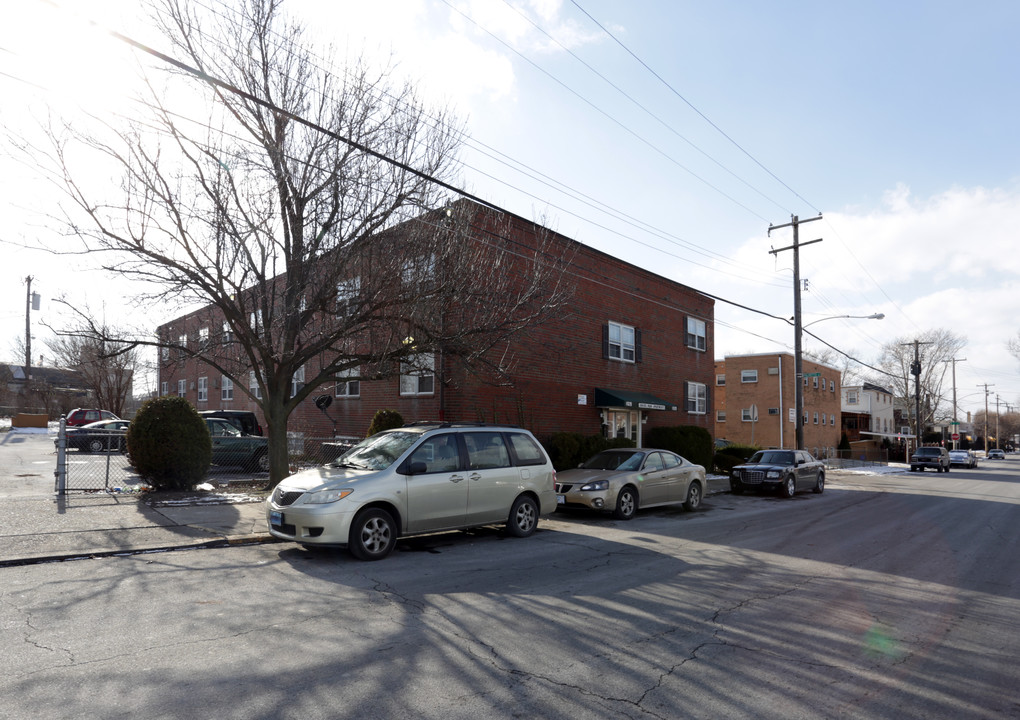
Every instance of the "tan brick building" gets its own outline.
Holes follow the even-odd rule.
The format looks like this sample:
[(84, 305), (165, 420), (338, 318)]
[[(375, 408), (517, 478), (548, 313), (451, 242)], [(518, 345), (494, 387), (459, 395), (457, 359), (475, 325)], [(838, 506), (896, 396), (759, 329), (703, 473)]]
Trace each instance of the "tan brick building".
[[(788, 352), (729, 356), (715, 362), (715, 437), (741, 444), (770, 448), (794, 448), (796, 444), (794, 356)], [(823, 449), (837, 447), (841, 431), (841, 377), (838, 369), (803, 359), (804, 433), (805, 449), (817, 455), (823, 454)]]

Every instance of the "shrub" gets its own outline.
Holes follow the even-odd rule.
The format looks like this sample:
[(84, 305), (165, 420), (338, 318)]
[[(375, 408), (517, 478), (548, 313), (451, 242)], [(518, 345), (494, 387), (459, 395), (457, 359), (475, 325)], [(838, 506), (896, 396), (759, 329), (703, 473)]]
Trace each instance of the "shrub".
[(761, 448), (753, 446), (733, 444), (717, 450), (713, 460), (715, 470), (720, 473), (728, 475), (733, 467), (744, 462)]
[(375, 414), (367, 433), (366, 437), (370, 437), (382, 431), (400, 427), (405, 424), (402, 416), (397, 410), (379, 409)]
[(693, 426), (673, 426), (671, 427), (655, 427), (648, 432), (645, 446), (669, 450), (682, 456), (693, 463), (701, 465), (707, 469), (711, 469), (714, 456), (714, 443), (710, 433), (704, 428)]
[(203, 419), (186, 399), (179, 397), (158, 397), (145, 402), (140, 408), (128, 428), (126, 439), (131, 462), (140, 477), (157, 490), (189, 490), (205, 477), (211, 462), (211, 437)]
[(586, 436), (579, 433), (559, 432), (545, 438), (541, 441), (554, 467), (558, 471), (574, 468), (599, 452), (606, 449), (618, 447), (634, 447), (633, 441), (623, 438), (608, 439), (598, 435)]

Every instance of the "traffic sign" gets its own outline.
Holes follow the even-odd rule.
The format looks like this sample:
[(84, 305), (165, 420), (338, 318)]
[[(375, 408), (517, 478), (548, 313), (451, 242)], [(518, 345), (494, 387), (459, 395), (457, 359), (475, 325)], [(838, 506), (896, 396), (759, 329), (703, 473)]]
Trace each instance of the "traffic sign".
[(960, 438), (960, 434), (958, 433), (952, 433), (950, 438), (954, 441), (958, 441)]
[(818, 377), (822, 374), (819, 372), (813, 372), (811, 373), (804, 373), (803, 376), (806, 377)]

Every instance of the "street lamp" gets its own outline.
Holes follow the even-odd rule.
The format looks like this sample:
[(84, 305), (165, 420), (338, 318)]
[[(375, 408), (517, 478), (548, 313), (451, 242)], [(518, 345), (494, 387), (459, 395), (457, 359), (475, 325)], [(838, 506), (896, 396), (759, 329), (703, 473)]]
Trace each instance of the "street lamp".
[(794, 316), (795, 336), (795, 375), (796, 449), (804, 450), (803, 427), (803, 368), (801, 334), (804, 328), (810, 325), (827, 320), (852, 318), (859, 319), (873, 319), (880, 320), (885, 317), (883, 313), (875, 313), (865, 316), (844, 315), (827, 317), (818, 319), (804, 325), (801, 324), (799, 316)]

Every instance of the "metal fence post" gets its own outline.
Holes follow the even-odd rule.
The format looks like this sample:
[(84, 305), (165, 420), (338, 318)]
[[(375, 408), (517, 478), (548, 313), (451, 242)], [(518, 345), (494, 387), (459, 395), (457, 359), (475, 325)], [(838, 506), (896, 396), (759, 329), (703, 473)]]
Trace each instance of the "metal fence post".
[(66, 475), (67, 471), (66, 462), (66, 416), (62, 416), (59, 423), (57, 450), (57, 463), (55, 473), (55, 491), (58, 496), (66, 495)]

